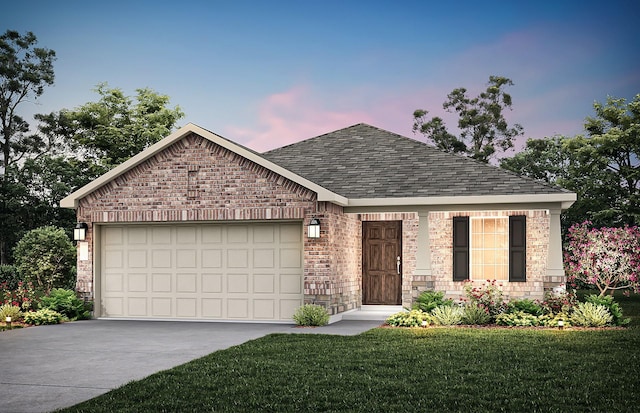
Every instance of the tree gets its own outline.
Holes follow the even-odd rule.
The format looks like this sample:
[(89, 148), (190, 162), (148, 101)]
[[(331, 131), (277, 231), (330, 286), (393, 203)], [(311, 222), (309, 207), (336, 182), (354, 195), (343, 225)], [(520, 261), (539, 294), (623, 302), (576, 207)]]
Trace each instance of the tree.
[(38, 290), (47, 294), (54, 288), (74, 288), (76, 256), (76, 250), (63, 229), (49, 226), (34, 229), (26, 233), (16, 246), (14, 252), (14, 258), (18, 271), (25, 282), (31, 282)]
[(168, 135), (178, 120), (185, 115), (179, 107), (167, 108), (170, 98), (166, 95), (161, 95), (148, 88), (136, 90), (135, 100), (125, 95), (121, 89), (108, 87), (105, 82), (97, 86), (95, 90), (101, 97), (97, 102), (89, 102), (73, 110), (65, 110), (57, 114), (51, 114), (46, 118), (47, 130), (54, 134), (68, 135), (70, 145), (81, 153), (83, 158), (92, 160), (100, 167), (91, 172), (98, 175), (125, 161)]
[(528, 140), (525, 149), (511, 158), (505, 158), (500, 162), (503, 168), (574, 191), (579, 196), (576, 202), (563, 216), (563, 227), (566, 229), (573, 224), (589, 220), (596, 226), (619, 226), (640, 224), (640, 171), (639, 166), (640, 148), (640, 137), (638, 133), (640, 126), (640, 94), (627, 106), (624, 99), (609, 98), (605, 105), (598, 103), (593, 104), (597, 116), (587, 118), (584, 126), (589, 136), (561, 137)]
[(640, 294), (640, 229), (636, 227), (612, 228), (589, 228), (590, 222), (574, 225), (569, 229), (568, 242), (565, 252), (565, 262), (569, 282), (575, 283), (577, 281), (597, 287), (600, 292), (600, 297), (615, 290), (631, 290)]
[(36, 47), (37, 38), (31, 31), (23, 35), (8, 29), (0, 38), (0, 223), (0, 264), (6, 264), (9, 260), (9, 251), (23, 227), (19, 216), (28, 191), (19, 180), (20, 170), (19, 162), (36, 154), (44, 153), (47, 148), (46, 142), (39, 135), (29, 134), (29, 124), (18, 113), (18, 109), (21, 104), (35, 100), (44, 92), (45, 86), (52, 85), (54, 80), (53, 63), (55, 59), (55, 52), (49, 49)]
[(421, 133), (439, 148), (448, 152), (461, 153), (483, 162), (488, 162), (498, 149), (505, 150), (512, 148), (514, 138), (524, 133), (521, 125), (515, 124), (510, 128), (503, 114), (504, 109), (511, 109), (512, 99), (510, 95), (503, 90), (508, 86), (512, 86), (513, 82), (506, 77), (490, 76), (487, 89), (475, 98), (468, 98), (466, 88), (455, 88), (448, 96), (443, 105), (444, 109), (451, 113), (455, 112), (459, 115), (458, 126), (460, 134), (459, 138), (448, 132), (441, 117), (434, 117), (427, 121), (426, 116), (429, 112), (421, 108), (413, 112), (414, 120), (413, 131)]
[(0, 146), (2, 154), (0, 161), (0, 167), (5, 169), (26, 156), (34, 152), (42, 152), (44, 144), (38, 135), (28, 135), (29, 124), (16, 113), (19, 105), (32, 99), (37, 99), (44, 91), (44, 87), (53, 84), (54, 80), (53, 62), (55, 58), (55, 52), (49, 49), (35, 47), (37, 43), (37, 37), (31, 32), (21, 35), (15, 31), (9, 30), (0, 37)]

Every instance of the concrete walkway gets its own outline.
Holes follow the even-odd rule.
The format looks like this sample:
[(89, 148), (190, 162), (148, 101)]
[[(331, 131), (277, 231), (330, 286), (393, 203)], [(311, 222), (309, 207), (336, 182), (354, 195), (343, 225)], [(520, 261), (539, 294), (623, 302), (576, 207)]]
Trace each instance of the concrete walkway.
[(27, 412), (47, 412), (79, 403), (107, 392), (132, 380), (139, 380), (156, 372), (174, 367), (199, 357), (273, 333), (320, 334), (355, 335), (380, 325), (381, 321), (343, 321), (319, 328), (297, 328), (291, 325), (273, 324), (174, 322), (89, 320), (50, 326), (43, 326), (0, 332), (0, 412), (12, 413)]

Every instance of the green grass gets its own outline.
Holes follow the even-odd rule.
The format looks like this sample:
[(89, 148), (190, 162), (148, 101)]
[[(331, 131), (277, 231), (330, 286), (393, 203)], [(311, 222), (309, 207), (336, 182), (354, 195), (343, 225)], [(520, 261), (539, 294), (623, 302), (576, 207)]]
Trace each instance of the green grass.
[(275, 334), (218, 352), (127, 385), (64, 411), (69, 412), (150, 412), (259, 411), (292, 412), (349, 411), (373, 412), (452, 411), (479, 412), (520, 411), (533, 412), (636, 412), (640, 403), (640, 392), (637, 368), (640, 363), (640, 296), (619, 299), (626, 315), (634, 316), (631, 327), (626, 329), (586, 330), (491, 329), (483, 328), (375, 329), (355, 337)]

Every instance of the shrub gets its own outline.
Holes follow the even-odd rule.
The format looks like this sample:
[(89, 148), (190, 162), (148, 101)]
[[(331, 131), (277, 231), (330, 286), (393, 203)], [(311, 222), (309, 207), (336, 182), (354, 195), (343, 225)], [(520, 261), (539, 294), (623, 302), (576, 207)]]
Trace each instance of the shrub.
[(26, 324), (39, 325), (43, 325), (58, 324), (65, 320), (65, 317), (61, 314), (55, 311), (48, 309), (42, 309), (37, 311), (28, 312), (24, 314), (24, 321)]
[(498, 284), (496, 280), (488, 281), (479, 287), (474, 287), (472, 281), (467, 281), (464, 286), (465, 295), (470, 302), (476, 304), (482, 308), (485, 308), (490, 315), (494, 317), (504, 311), (503, 295), (500, 284)]
[(40, 308), (45, 308), (53, 310), (62, 314), (71, 320), (86, 319), (90, 318), (90, 313), (84, 301), (78, 298), (73, 290), (61, 289), (53, 289), (49, 295), (41, 299)]
[(613, 322), (613, 317), (606, 306), (588, 302), (586, 303), (578, 303), (575, 307), (570, 319), (573, 324), (578, 326), (593, 327), (601, 327), (607, 325), (611, 325)]
[(6, 317), (11, 317), (12, 321), (17, 321), (22, 319), (22, 312), (19, 307), (14, 305), (9, 304), (5, 304), (0, 307), (0, 322), (4, 322), (6, 319)]
[(33, 229), (26, 233), (22, 239), (18, 242), (14, 250), (14, 257), (17, 270), (26, 282), (31, 282), (39, 290), (48, 293), (54, 288), (73, 288), (75, 276), (76, 250), (63, 229), (50, 226)]
[(521, 310), (516, 310), (506, 313), (502, 313), (496, 317), (496, 324), (506, 326), (537, 326), (542, 324), (538, 316), (525, 312)]
[(15, 266), (11, 265), (6, 265), (2, 264), (4, 265), (0, 265), (0, 284), (3, 284), (3, 289), (11, 290), (15, 290), (18, 286), (18, 282), (22, 281), (22, 280)]
[(2, 291), (2, 299), (5, 304), (11, 304), (20, 307), (23, 311), (34, 310), (37, 308), (40, 299), (42, 295), (42, 293), (34, 288), (32, 283), (19, 281), (17, 289), (13, 290), (5, 289), (5, 282), (0, 287)]
[(612, 322), (614, 325), (621, 326), (629, 324), (631, 320), (630, 318), (623, 318), (623, 314), (622, 309), (618, 303), (613, 300), (615, 299), (611, 296), (600, 296), (593, 294), (586, 297), (586, 302), (604, 306), (608, 309), (613, 318)]
[(423, 326), (423, 322), (426, 321), (427, 325), (431, 323), (431, 318), (428, 313), (421, 311), (423, 310), (415, 309), (417, 310), (399, 312), (391, 315), (386, 321), (388, 325), (399, 327), (419, 327)]
[(574, 291), (565, 291), (559, 292), (551, 291), (545, 293), (544, 299), (542, 303), (543, 312), (547, 314), (570, 313), (577, 302), (577, 298)]
[(413, 309), (415, 310), (419, 309), (426, 313), (431, 312), (435, 308), (439, 306), (449, 306), (453, 305), (453, 301), (450, 299), (444, 299), (444, 292), (424, 291), (416, 298), (416, 301), (413, 305)]
[(557, 314), (545, 314), (538, 317), (539, 325), (549, 327), (559, 327), (559, 321), (563, 321), (564, 326), (567, 327), (571, 326), (570, 316), (566, 313), (561, 312)]
[(483, 308), (474, 303), (467, 303), (463, 308), (461, 324), (476, 325), (484, 325), (490, 323), (492, 318), (487, 311)]
[(449, 326), (461, 324), (463, 315), (463, 309), (457, 306), (452, 306), (442, 305), (444, 306), (439, 306), (432, 310), (431, 317), (434, 323), (435, 324), (443, 326)]
[(506, 311), (510, 313), (515, 312), (522, 312), (538, 316), (542, 314), (543, 312), (542, 306), (535, 301), (528, 299), (515, 299), (510, 301), (507, 305)]
[(329, 316), (325, 308), (322, 306), (314, 304), (305, 304), (297, 309), (293, 317), (293, 318), (297, 325), (302, 326), (322, 326), (328, 324), (329, 320)]
[(636, 226), (620, 228), (588, 228), (592, 224), (588, 222), (573, 225), (568, 232), (568, 244), (565, 248), (565, 262), (569, 282), (574, 283), (578, 281), (597, 287), (602, 297), (609, 290), (625, 289), (640, 293), (640, 228)]

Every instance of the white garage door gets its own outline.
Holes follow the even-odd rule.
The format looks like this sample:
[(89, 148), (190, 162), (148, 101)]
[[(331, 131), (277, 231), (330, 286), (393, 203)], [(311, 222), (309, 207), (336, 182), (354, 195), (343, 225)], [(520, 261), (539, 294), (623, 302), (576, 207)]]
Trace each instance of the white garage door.
[(300, 223), (253, 223), (247, 224), (145, 225), (103, 226), (101, 232), (101, 266), (100, 280), (101, 316), (112, 318), (199, 319), (290, 321), (295, 310), (303, 303), (302, 228)]

